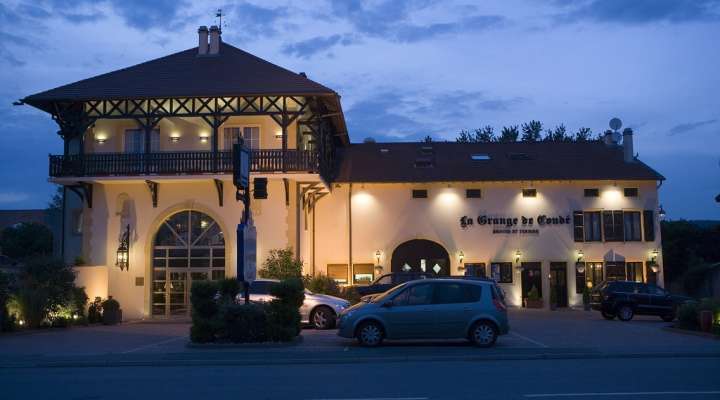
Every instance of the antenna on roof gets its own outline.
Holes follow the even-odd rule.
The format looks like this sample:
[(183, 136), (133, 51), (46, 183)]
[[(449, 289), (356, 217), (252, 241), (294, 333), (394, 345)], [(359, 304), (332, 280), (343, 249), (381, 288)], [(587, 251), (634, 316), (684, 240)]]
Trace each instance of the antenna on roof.
[(222, 9), (217, 9), (215, 18), (218, 18), (218, 25), (222, 31), (223, 26), (222, 21), (223, 14)]

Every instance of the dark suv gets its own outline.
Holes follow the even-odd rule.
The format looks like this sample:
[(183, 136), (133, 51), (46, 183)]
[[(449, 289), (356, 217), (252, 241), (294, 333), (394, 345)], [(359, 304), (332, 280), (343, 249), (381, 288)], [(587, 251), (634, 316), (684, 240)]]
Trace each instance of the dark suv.
[(601, 284), (591, 292), (591, 308), (602, 312), (603, 317), (610, 320), (616, 317), (623, 321), (630, 321), (635, 314), (640, 315), (654, 315), (659, 316), (665, 321), (669, 322), (675, 319), (677, 306), (692, 298), (682, 296), (672, 295), (664, 289), (655, 285), (628, 281), (609, 281)]
[(432, 274), (416, 272), (401, 272), (397, 273), (391, 273), (382, 275), (366, 286), (356, 286), (359, 295), (364, 296), (382, 293), (402, 283), (414, 280), (420, 279), (433, 278)]

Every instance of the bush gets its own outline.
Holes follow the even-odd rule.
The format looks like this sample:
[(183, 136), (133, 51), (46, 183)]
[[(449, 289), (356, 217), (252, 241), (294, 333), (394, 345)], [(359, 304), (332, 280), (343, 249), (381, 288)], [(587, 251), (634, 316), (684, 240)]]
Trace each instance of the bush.
[(233, 303), (240, 291), (240, 283), (237, 279), (233, 278), (227, 278), (217, 281), (218, 289), (221, 299), (221, 303)]
[(695, 302), (687, 302), (678, 307), (677, 315), (677, 326), (683, 329), (688, 329), (695, 330), (699, 329), (699, 314), (698, 316), (699, 308), (699, 303)]
[(528, 300), (533, 300), (533, 301), (541, 299), (537, 288), (535, 285), (533, 285), (528, 293), (528, 297), (527, 295)]
[(24, 319), (30, 327), (38, 327), (47, 319), (50, 314), (59, 312), (62, 306), (71, 302), (75, 291), (74, 281), (75, 277), (72, 267), (66, 264), (61, 260), (44, 257), (29, 259), (25, 266), (17, 276), (18, 286), (14, 297)]
[(306, 275), (304, 279), (305, 288), (309, 290), (314, 293), (320, 294), (324, 294), (333, 296), (340, 297), (342, 291), (339, 286), (335, 280), (323, 274), (319, 274), (315, 276)]
[(263, 264), (263, 268), (258, 271), (259, 277), (266, 279), (273, 279), (282, 280), (292, 278), (302, 278), (302, 273), (303, 265), (301, 261), (295, 259), (292, 249), (289, 248), (285, 249), (275, 249), (271, 250), (269, 255)]
[(113, 296), (108, 296), (108, 299), (102, 302), (102, 320), (103, 324), (108, 325), (113, 325), (122, 322), (122, 313), (119, 302), (111, 297)]
[(237, 304), (229, 305), (224, 311), (224, 325), (226, 329), (227, 340), (235, 343), (258, 342), (263, 342), (268, 340), (268, 313), (267, 306), (263, 304), (254, 304)]
[(299, 310), (303, 303), (304, 299), (304, 287), (301, 279), (297, 278), (290, 278), (282, 281), (271, 286), (270, 290), (270, 294), (277, 298), (269, 303), (268, 328), (269, 338), (274, 341), (289, 341), (301, 333), (301, 318)]
[(95, 297), (94, 301), (89, 305), (88, 310), (87, 321), (90, 323), (100, 323), (102, 320), (102, 301), (100, 297)]
[(8, 303), (10, 299), (11, 291), (11, 276), (0, 271), (0, 331), (8, 331), (13, 329), (14, 321), (8, 309)]

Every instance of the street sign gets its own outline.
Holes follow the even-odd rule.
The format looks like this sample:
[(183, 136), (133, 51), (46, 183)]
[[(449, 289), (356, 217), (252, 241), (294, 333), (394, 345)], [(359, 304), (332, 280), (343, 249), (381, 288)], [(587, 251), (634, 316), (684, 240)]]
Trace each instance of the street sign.
[(250, 153), (249, 149), (241, 144), (237, 143), (233, 145), (233, 184), (239, 189), (249, 189), (250, 160)]
[(255, 281), (257, 269), (256, 263), (257, 245), (257, 231), (250, 217), (246, 222), (237, 225), (237, 247), (238, 251), (237, 274), (238, 279), (249, 283)]

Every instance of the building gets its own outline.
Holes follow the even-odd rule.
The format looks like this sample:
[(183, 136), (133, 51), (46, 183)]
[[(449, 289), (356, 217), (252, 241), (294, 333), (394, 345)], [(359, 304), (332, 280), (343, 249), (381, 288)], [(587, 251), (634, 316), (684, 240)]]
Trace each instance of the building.
[[(268, 178), (267, 198), (252, 198), (251, 211), (258, 233), (258, 266), (272, 249), (290, 247), (304, 263), (306, 274), (324, 273), (345, 284), (363, 284), (389, 271), (420, 270), (445, 276), (473, 272), (494, 277), (505, 287), (510, 303), (519, 306), (534, 286), (548, 305), (553, 290), (559, 306), (580, 305), (582, 288), (605, 279), (662, 280), (657, 187), (663, 177), (633, 156), (631, 131), (626, 131), (622, 147), (614, 134), (602, 142), (554, 143), (350, 143), (338, 94), (301, 73), (290, 72), (221, 41), (218, 28), (200, 28), (198, 46), (175, 54), (26, 97), (23, 102), (50, 113), (59, 126), (65, 154), (50, 156), (50, 180), (66, 187), (65, 258), (72, 261), (71, 247), (82, 253), (89, 266), (79, 267), (78, 281), (87, 287), (90, 297), (113, 295), (122, 305), (126, 317), (162, 317), (187, 314), (191, 281), (236, 275), (235, 229), (243, 210), (232, 185), (232, 145), (241, 136), (252, 151), (251, 179)], [(128, 249), (128, 263), (117, 263), (119, 249)]]

